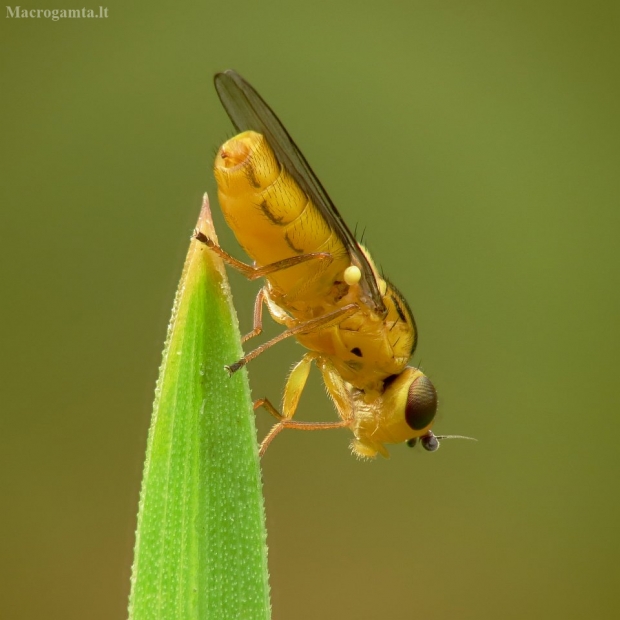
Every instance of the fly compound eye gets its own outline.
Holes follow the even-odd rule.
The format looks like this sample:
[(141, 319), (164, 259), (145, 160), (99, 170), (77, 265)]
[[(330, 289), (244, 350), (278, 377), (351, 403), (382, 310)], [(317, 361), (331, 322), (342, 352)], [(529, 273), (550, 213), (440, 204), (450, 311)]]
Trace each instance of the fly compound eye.
[(414, 381), (409, 388), (405, 412), (405, 420), (410, 427), (415, 430), (421, 430), (428, 426), (434, 419), (437, 407), (437, 393), (431, 381), (425, 375), (421, 375)]

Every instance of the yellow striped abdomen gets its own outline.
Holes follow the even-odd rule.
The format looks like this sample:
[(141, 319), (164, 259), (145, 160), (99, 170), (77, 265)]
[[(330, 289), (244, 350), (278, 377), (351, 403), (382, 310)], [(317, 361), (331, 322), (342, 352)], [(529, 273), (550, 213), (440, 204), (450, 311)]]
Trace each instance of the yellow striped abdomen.
[(308, 198), (289, 174), (279, 164), (273, 152), (262, 135), (252, 131), (247, 131), (229, 140), (220, 148), (215, 161), (214, 171), (218, 186), (219, 201), (226, 220), (247, 254), (261, 267), (289, 257), (316, 252), (330, 253), (334, 260), (328, 265), (320, 261), (310, 261), (269, 275), (268, 280), (276, 296), (283, 296), (293, 306), (307, 311), (312, 307), (333, 304), (339, 295), (337, 283), (343, 281), (343, 273), (350, 263), (349, 255), (336, 233), (331, 229), (317, 208)]
[(220, 205), (227, 221), (244, 250), (261, 267), (283, 259), (315, 252), (323, 252), (332, 255), (332, 263), (314, 260), (267, 275), (269, 295), (273, 302), (298, 321), (320, 317), (352, 303), (358, 305), (359, 310), (339, 324), (296, 335), (301, 344), (329, 359), (339, 374), (346, 382), (373, 395), (379, 394), (387, 377), (400, 374), (406, 366), (415, 342), (415, 326), (410, 312), (400, 294), (379, 275), (370, 256), (365, 252), (374, 274), (386, 311), (385, 316), (379, 315), (368, 305), (360, 302), (358, 285), (347, 285), (344, 279), (344, 270), (351, 265), (351, 257), (340, 238), (286, 170), (280, 166), (273, 152), (261, 134), (249, 130), (226, 142), (219, 150), (214, 166)]

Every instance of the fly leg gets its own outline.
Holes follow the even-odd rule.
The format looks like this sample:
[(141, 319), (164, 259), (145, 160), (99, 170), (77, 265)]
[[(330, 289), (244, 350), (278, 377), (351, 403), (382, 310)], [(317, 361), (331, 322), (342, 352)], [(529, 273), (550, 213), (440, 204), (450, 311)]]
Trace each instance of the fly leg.
[(262, 332), (262, 316), (263, 304), (265, 301), (265, 289), (261, 288), (259, 291), (255, 300), (253, 316), (253, 329), (242, 337), (241, 342), (244, 343), (248, 340), (258, 335)]
[(254, 280), (268, 275), (272, 273), (298, 265), (313, 260), (326, 261), (327, 266), (333, 259), (332, 254), (319, 252), (313, 253), (303, 254), (291, 257), (260, 267), (256, 267), (242, 262), (236, 259), (225, 251), (212, 240), (197, 229), (193, 236), (196, 240), (210, 248), (215, 253), (226, 263), (241, 273), (250, 280)]
[(346, 426), (350, 427), (355, 436), (350, 445), (350, 449), (360, 458), (373, 458), (379, 453), (385, 457), (390, 456), (383, 444), (375, 441), (365, 433), (360, 431), (359, 426), (355, 424), (356, 420), (356, 408), (347, 385), (335, 368), (329, 361), (322, 359), (316, 362), (322, 374), (326, 389), (336, 407), (338, 414)]
[(340, 418), (348, 424), (352, 424), (354, 420), (354, 408), (350, 393), (346, 383), (331, 362), (325, 359), (321, 359), (316, 363), (323, 377), (326, 389), (328, 394), (333, 401)]
[[(194, 238), (208, 247), (226, 263), (241, 273), (250, 280), (254, 280), (278, 271), (299, 265), (309, 261), (318, 260), (323, 268), (327, 267), (333, 260), (333, 256), (328, 253), (320, 252), (304, 254), (291, 257), (260, 267), (256, 267), (242, 262), (233, 257), (200, 231), (196, 230), (194, 234)], [(259, 291), (255, 301), (254, 312), (253, 329), (242, 338), (242, 343), (262, 333), (262, 307), (265, 302), (269, 311), (274, 320), (279, 323), (288, 325), (292, 318), (271, 302), (264, 288)]]
[(253, 329), (247, 334), (242, 337), (242, 343), (258, 335), (262, 332), (262, 324), (263, 304), (267, 305), (268, 310), (272, 318), (278, 323), (288, 326), (294, 323), (294, 319), (287, 313), (271, 301), (266, 286), (260, 289), (255, 300), (253, 319)]
[(298, 430), (325, 430), (350, 426), (352, 420), (343, 418), (338, 422), (300, 422), (292, 420), (308, 377), (312, 361), (318, 357), (317, 353), (309, 352), (302, 359), (293, 369), (288, 377), (284, 392), (282, 407), (283, 413), (279, 413), (267, 398), (254, 402), (254, 410), (262, 406), (278, 421), (271, 429), (262, 442), (259, 451), (259, 457), (263, 455), (270, 444), (279, 433), (286, 428)]
[(283, 332), (250, 352), (236, 362), (226, 367), (231, 374), (237, 371), (266, 350), (286, 338), (304, 333), (308, 333), (336, 325), (356, 313), (359, 309), (357, 305), (352, 303), (320, 317), (315, 318), (299, 324)]

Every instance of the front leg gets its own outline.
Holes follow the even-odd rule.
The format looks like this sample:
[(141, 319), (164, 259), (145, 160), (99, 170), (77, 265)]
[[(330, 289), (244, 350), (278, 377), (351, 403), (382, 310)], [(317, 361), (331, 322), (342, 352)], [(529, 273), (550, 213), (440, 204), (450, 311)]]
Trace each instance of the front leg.
[(312, 361), (318, 357), (317, 353), (311, 352), (304, 355), (301, 361), (294, 367), (289, 376), (285, 386), (282, 407), (282, 413), (278, 412), (268, 399), (260, 399), (254, 403), (254, 410), (262, 406), (279, 421), (271, 429), (262, 442), (259, 451), (259, 457), (263, 455), (274, 438), (285, 428), (296, 430), (325, 430), (350, 426), (352, 420), (344, 418), (337, 422), (300, 422), (292, 420), (297, 408), (302, 393), (307, 381)]

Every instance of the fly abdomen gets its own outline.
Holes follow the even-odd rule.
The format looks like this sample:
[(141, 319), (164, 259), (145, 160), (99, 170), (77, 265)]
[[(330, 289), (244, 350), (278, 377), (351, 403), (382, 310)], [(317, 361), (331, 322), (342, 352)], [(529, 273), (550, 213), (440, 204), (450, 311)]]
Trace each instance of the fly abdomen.
[(214, 171), (218, 186), (218, 194), (226, 217), (232, 216), (238, 222), (241, 216), (251, 218), (250, 221), (263, 219), (265, 225), (285, 226), (293, 221), (305, 210), (308, 200), (306, 196), (286, 171), (281, 169), (273, 152), (261, 135), (249, 130), (229, 140), (220, 149), (215, 160)]
[(268, 278), (272, 285), (284, 295), (294, 298), (301, 294), (305, 297), (324, 295), (349, 264), (348, 254), (339, 238), (335, 237), (329, 224), (288, 172), (280, 166), (272, 150), (262, 135), (252, 131), (247, 131), (226, 142), (220, 149), (216, 158), (214, 171), (218, 186), (219, 201), (226, 220), (244, 249), (259, 266), (267, 265), (289, 257), (318, 252), (328, 252), (335, 258), (329, 266), (311, 262), (273, 273)]

